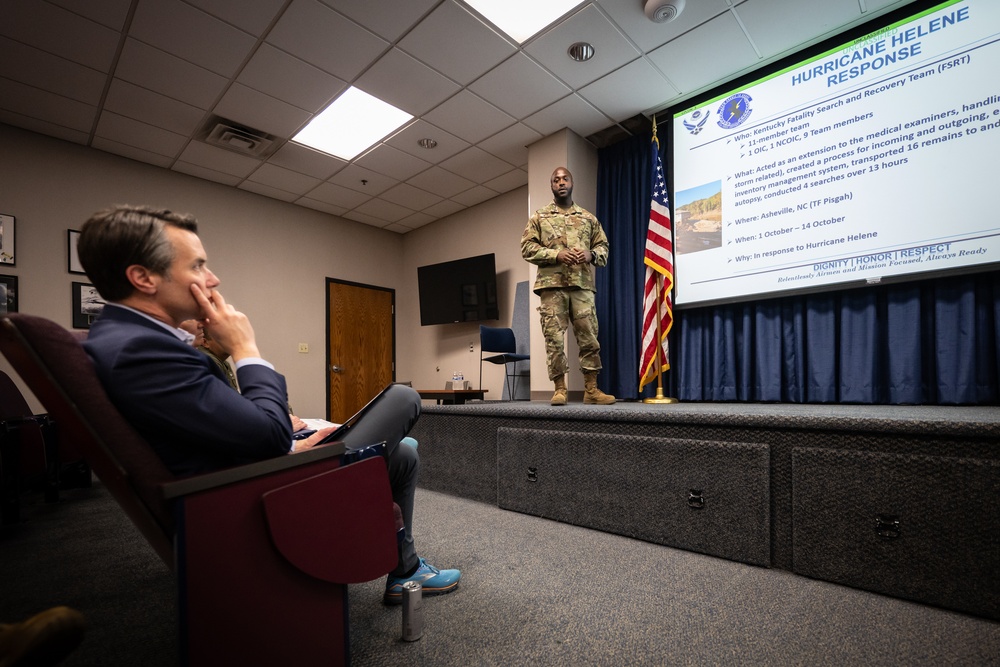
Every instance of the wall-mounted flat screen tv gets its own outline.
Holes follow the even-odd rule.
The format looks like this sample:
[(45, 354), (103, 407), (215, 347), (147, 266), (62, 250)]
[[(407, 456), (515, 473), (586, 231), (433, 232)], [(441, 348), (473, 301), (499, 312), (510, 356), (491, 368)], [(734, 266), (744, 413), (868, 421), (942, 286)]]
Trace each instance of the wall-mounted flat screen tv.
[(491, 253), (442, 263), (418, 267), (418, 290), (421, 322), (421, 326), (462, 322), (473, 322), (499, 319), (496, 283), (495, 255)]

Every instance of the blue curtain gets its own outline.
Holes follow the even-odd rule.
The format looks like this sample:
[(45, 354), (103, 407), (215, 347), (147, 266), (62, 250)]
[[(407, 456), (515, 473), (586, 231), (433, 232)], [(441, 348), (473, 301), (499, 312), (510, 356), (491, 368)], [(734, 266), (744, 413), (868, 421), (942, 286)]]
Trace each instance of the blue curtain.
[[(1000, 403), (1000, 272), (992, 272), (692, 309), (674, 310), (674, 326), (669, 338), (671, 367), (664, 379), (664, 394), (685, 401), (735, 401), (817, 403), (983, 405)], [(597, 304), (604, 369), (600, 377), (601, 388), (626, 400), (655, 395), (655, 382), (639, 394), (638, 385), (644, 267), (642, 261), (650, 199), (650, 135), (637, 136), (599, 151), (597, 213), (609, 237), (612, 252), (608, 267), (597, 271)]]

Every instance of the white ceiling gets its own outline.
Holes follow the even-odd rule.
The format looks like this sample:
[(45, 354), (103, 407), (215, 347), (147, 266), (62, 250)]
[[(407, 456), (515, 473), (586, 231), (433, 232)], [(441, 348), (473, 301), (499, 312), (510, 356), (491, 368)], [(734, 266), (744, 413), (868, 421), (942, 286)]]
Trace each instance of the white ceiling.
[[(598, 143), (636, 130), (635, 117), (650, 114), (913, 0), (689, 0), (677, 20), (660, 25), (645, 18), (642, 0), (587, 0), (520, 47), (458, 0), (0, 0), (0, 122), (400, 233), (412, 230), (527, 183), (528, 145), (565, 127)], [(409, 124), (349, 163), (294, 144), (287, 140), (351, 84), (414, 115)], [(271, 155), (253, 157), (205, 143), (200, 137), (217, 116), (272, 136)], [(597, 55), (585, 64), (570, 60), (566, 49), (577, 40), (592, 43)], [(424, 136), (438, 141), (431, 151), (417, 145)]]

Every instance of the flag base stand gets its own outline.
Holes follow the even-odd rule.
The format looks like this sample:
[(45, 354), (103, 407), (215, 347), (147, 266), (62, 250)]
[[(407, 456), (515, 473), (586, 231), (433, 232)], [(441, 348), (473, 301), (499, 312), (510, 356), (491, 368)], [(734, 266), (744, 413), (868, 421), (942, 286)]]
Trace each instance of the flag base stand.
[(658, 387), (656, 396), (651, 398), (646, 398), (641, 402), (648, 404), (668, 404), (679, 403), (678, 399), (670, 397), (665, 397), (662, 392), (662, 388)]

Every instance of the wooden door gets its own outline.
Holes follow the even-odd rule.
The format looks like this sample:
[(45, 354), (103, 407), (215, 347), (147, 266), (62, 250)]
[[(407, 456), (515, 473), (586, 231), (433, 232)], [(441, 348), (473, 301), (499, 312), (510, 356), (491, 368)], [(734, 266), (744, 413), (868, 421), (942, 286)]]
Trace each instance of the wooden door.
[(328, 341), (327, 358), (328, 380), (328, 419), (340, 424), (362, 407), (384, 387), (394, 381), (394, 290), (328, 279)]

